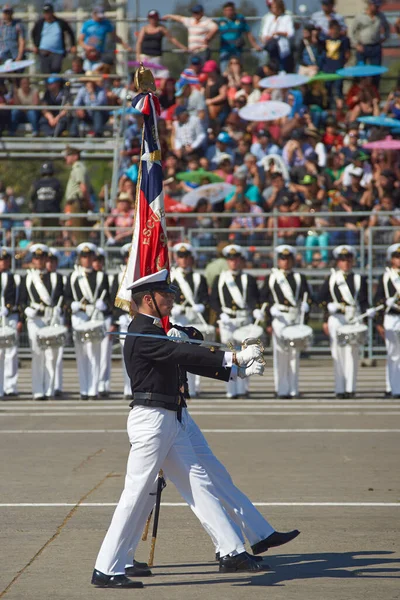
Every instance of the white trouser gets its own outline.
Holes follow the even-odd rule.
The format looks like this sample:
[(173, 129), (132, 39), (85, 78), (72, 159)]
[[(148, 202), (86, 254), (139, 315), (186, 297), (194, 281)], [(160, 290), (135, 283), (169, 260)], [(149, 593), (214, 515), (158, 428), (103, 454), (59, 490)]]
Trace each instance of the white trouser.
[[(73, 334), (74, 342), (80, 389), (80, 395), (97, 396), (100, 373), (101, 341), (89, 341), (81, 342), (78, 335)], [(81, 317), (79, 313), (76, 315), (72, 315), (72, 328), (77, 323), (88, 320), (85, 314)]]
[(387, 391), (391, 391), (393, 395), (400, 395), (400, 315), (396, 315), (386, 314), (384, 318), (385, 340), (387, 355)]
[[(196, 314), (193, 310), (188, 308), (186, 312), (179, 315), (177, 315), (172, 318), (172, 322), (182, 326), (191, 326), (195, 327), (198, 323), (198, 318), (196, 321)], [(190, 397), (193, 398), (199, 394), (201, 390), (201, 376), (190, 373), (187, 373), (188, 389)]]
[(3, 397), (4, 393), (4, 381), (5, 365), (5, 361), (6, 349), (4, 348), (0, 348), (0, 397)]
[[(187, 434), (199, 462), (206, 471), (214, 486), (218, 497), (227, 513), (233, 527), (244, 544), (243, 533), (252, 545), (264, 539), (273, 533), (274, 529), (263, 517), (244, 493), (235, 486), (230, 475), (224, 466), (213, 453), (206, 439), (188, 411), (183, 410), (183, 420)], [(154, 506), (157, 481), (156, 481), (140, 520), (139, 530), (137, 534), (138, 539), (133, 540), (132, 546), (136, 547), (140, 540), (147, 518)], [(218, 539), (212, 538), (216, 552), (220, 552)], [(169, 477), (168, 468), (164, 468), (165, 476)], [(133, 557), (132, 550), (129, 557)], [(132, 561), (127, 566), (132, 566)]]
[[(2, 380), (4, 384), (3, 392), (8, 394), (10, 393), (18, 393), (17, 385), (18, 375), (18, 340), (17, 344), (5, 350), (4, 374)], [(18, 314), (9, 314), (6, 319), (6, 325), (16, 330), (18, 322)]]
[[(113, 336), (109, 335), (105, 335), (104, 339), (101, 342), (100, 374), (99, 383), (99, 392), (109, 392), (110, 390), (111, 366), (112, 354)], [(104, 322), (106, 331), (109, 331), (112, 323), (112, 317), (110, 316), (105, 318)]]
[(345, 316), (340, 314), (335, 314), (328, 317), (328, 327), (330, 339), (331, 354), (333, 359), (334, 366), (335, 386), (335, 394), (352, 393), (356, 391), (357, 377), (359, 362), (359, 346), (347, 344), (343, 346), (339, 346), (337, 338), (337, 330), (343, 325), (347, 324), (348, 322)]
[(53, 396), (55, 387), (55, 372), (57, 356), (57, 349), (53, 348), (47, 348), (43, 351), (38, 344), (37, 335), (41, 328), (48, 325), (41, 317), (27, 318), (27, 327), (30, 344), (32, 352), (31, 366), (32, 370), (32, 391), (34, 397), (49, 396)]
[(233, 529), (218, 499), (216, 491), (209, 477), (197, 459), (186, 431), (178, 420), (175, 412), (164, 409), (135, 406), (131, 411), (128, 418), (128, 433), (131, 446), (127, 467), (125, 486), (97, 558), (95, 568), (106, 575), (123, 574), (129, 561), (129, 552), (137, 550), (132, 542), (142, 533), (143, 523), (141, 517), (144, 512), (158, 472), (163, 467), (183, 498), (189, 505), (211, 536), (218, 541), (222, 555), (239, 553), (244, 551), (243, 543)]
[[(240, 327), (250, 323), (249, 317), (241, 317), (239, 318), (232, 318), (226, 322), (220, 320), (218, 321), (220, 334), (221, 343), (226, 344), (232, 343), (237, 346), (237, 342), (233, 338), (234, 331)], [(249, 389), (249, 378), (247, 377), (242, 379), (238, 377), (236, 380), (231, 380), (226, 383), (227, 396), (242, 396), (248, 393)]]
[(275, 391), (278, 396), (298, 396), (299, 392), (299, 380), (300, 352), (294, 348), (286, 348), (281, 337), (282, 331), (286, 326), (293, 324), (293, 319), (285, 314), (283, 314), (272, 320), (273, 342), (274, 377)]
[[(124, 395), (129, 396), (132, 394), (131, 383), (129, 376), (126, 369), (124, 357), (123, 352), (125, 342), (125, 338), (119, 336), (119, 341), (121, 346), (122, 352), (122, 363), (124, 386)], [(118, 322), (120, 331), (127, 331), (130, 323), (131, 322), (131, 318), (128, 314), (120, 315)]]
[(63, 358), (64, 348), (65, 347), (61, 346), (57, 349), (57, 354), (55, 372), (55, 384), (54, 386), (55, 390), (62, 391), (63, 389)]

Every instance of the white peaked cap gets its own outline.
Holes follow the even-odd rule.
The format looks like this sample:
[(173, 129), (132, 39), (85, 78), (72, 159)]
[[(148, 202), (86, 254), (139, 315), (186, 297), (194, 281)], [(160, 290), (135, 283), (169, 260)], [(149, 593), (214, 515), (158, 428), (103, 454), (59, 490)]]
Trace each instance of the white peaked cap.
[(283, 244), (276, 247), (275, 250), (276, 255), (283, 254), (287, 254), (285, 255), (291, 254), (292, 256), (296, 256), (296, 251), (294, 247), (290, 245), (284, 244)]
[(398, 252), (400, 252), (400, 243), (396, 243), (394, 244), (393, 244), (387, 248), (387, 260), (390, 260), (393, 253)]
[(335, 248), (334, 247), (333, 254), (334, 258), (338, 258), (339, 255), (343, 255), (350, 254), (354, 256), (354, 258), (357, 254), (356, 250), (353, 246), (349, 245), (340, 245)]
[(91, 252), (96, 253), (97, 251), (97, 246), (94, 244), (90, 242), (83, 242), (77, 246), (77, 254), (79, 255), (84, 252)]
[(155, 273), (140, 278), (127, 287), (127, 290), (131, 290), (133, 293), (146, 291), (157, 290), (175, 293), (177, 288), (173, 286), (167, 281), (169, 273), (167, 269), (163, 269)]
[(226, 246), (225, 246), (223, 250), (222, 251), (223, 256), (226, 258), (234, 257), (238, 255), (245, 257), (246, 255), (245, 250), (239, 245), (235, 244), (231, 244)]

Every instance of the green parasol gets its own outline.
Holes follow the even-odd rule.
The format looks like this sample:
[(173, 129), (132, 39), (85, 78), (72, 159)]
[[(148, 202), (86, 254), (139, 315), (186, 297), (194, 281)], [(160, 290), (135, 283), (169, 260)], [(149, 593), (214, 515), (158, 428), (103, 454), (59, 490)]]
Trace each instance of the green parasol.
[(201, 184), (205, 178), (206, 179), (209, 180), (209, 183), (215, 183), (224, 182), (223, 178), (217, 175), (212, 172), (206, 171), (202, 169), (197, 169), (199, 170), (179, 173), (176, 175), (176, 179), (187, 182)]
[(342, 78), (341, 76), (336, 74), (337, 73), (328, 73), (320, 72), (313, 76), (309, 79), (308, 84), (309, 84), (320, 81), (321, 82), (334, 81)]

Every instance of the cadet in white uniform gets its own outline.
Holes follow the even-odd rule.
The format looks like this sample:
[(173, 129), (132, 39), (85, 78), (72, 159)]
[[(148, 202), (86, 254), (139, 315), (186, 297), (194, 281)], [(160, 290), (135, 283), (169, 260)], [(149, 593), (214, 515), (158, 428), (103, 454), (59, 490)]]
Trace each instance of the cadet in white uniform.
[[(60, 345), (57, 352), (57, 355), (55, 371), (54, 397), (58, 398), (62, 397), (63, 389), (63, 364), (64, 346)], [(57, 271), (60, 254), (56, 248), (50, 247), (49, 250), (46, 261), (46, 270), (50, 273), (56, 273)], [(59, 324), (64, 325), (65, 319), (62, 313), (59, 318)], [(66, 281), (66, 277), (63, 277), (63, 288)]]
[[(243, 272), (242, 268), (245, 257), (245, 251), (240, 245), (232, 244), (223, 248), (223, 255), (228, 261), (228, 270), (222, 272), (214, 281), (210, 298), (211, 307), (219, 317), (219, 327), (221, 342), (225, 344), (234, 342), (233, 333), (239, 328), (252, 322), (252, 318), (259, 319), (263, 317), (259, 307), (259, 293), (256, 280), (252, 275)], [(230, 380), (227, 384), (227, 398), (248, 397), (248, 379)]]
[(387, 250), (387, 260), (389, 264), (385, 272), (379, 279), (374, 301), (375, 307), (384, 303), (386, 310), (377, 314), (377, 327), (379, 332), (384, 335), (387, 353), (386, 377), (387, 383), (387, 388), (393, 398), (400, 399), (400, 244), (398, 243), (390, 246)]
[(48, 247), (43, 244), (34, 244), (30, 249), (32, 261), (32, 268), (27, 271), (27, 275), (22, 279), (20, 297), (21, 305), (26, 307), (24, 312), (27, 319), (27, 326), (32, 355), (31, 365), (32, 371), (32, 383), (33, 399), (38, 400), (46, 400), (54, 397), (56, 368), (58, 349), (51, 347), (42, 349), (39, 345), (37, 336), (41, 328), (51, 325), (60, 318), (62, 310), (58, 304), (63, 294), (63, 283), (62, 276), (57, 273), (50, 273), (45, 269), (45, 265), (49, 251)]
[[(98, 390), (100, 397), (105, 398), (109, 397), (110, 391), (112, 356), (113, 336), (106, 334), (101, 343), (100, 374)], [(103, 249), (98, 246), (93, 261), (93, 268), (95, 272), (101, 271), (105, 273), (105, 253)], [(104, 313), (104, 323), (106, 331), (113, 331), (112, 320), (112, 314), (109, 310), (107, 313)], [(109, 288), (111, 287), (109, 277), (105, 274), (108, 280)]]
[[(99, 321), (104, 321), (104, 316), (109, 310), (109, 288), (107, 276), (101, 271), (95, 272), (92, 265), (97, 248), (93, 243), (83, 242), (77, 248), (78, 264), (67, 280), (65, 294), (66, 302), (71, 312), (71, 320), (79, 378), (81, 400), (94, 399), (98, 398), (98, 387), (100, 375), (101, 343), (104, 333), (101, 336), (101, 327)], [(78, 330), (81, 324), (89, 322), (89, 341), (82, 341), (81, 335)]]
[(10, 328), (14, 331), (14, 338), (15, 342), (10, 345), (6, 344), (0, 348), (0, 397), (16, 397), (18, 394), (17, 388), (18, 368), (18, 334), (22, 329), (22, 318), (20, 308), (18, 304), (19, 289), (20, 277), (11, 273), (11, 254), (9, 249), (5, 247), (0, 247), (0, 296), (1, 300), (0, 305), (0, 327), (4, 326)]
[[(352, 269), (356, 251), (351, 245), (340, 245), (333, 250), (333, 255), (336, 260), (336, 267), (322, 285), (319, 296), (319, 305), (325, 310), (324, 323), (324, 331), (330, 338), (331, 353), (334, 365), (335, 383), (335, 392), (338, 399), (355, 397), (360, 353), (360, 349), (358, 345), (347, 344), (342, 346), (338, 343), (338, 329), (342, 326), (351, 322), (357, 316), (367, 311), (368, 303), (367, 282), (366, 277), (354, 273)], [(375, 309), (371, 308), (366, 315), (371, 318), (375, 315)]]
[[(206, 324), (206, 316), (208, 312), (209, 304), (209, 297), (207, 283), (204, 276), (194, 271), (193, 267), (196, 256), (195, 251), (191, 245), (187, 243), (180, 242), (173, 247), (173, 251), (175, 260), (175, 267), (171, 269), (171, 280), (178, 289), (176, 294), (175, 301), (171, 314), (173, 322), (183, 326), (192, 325), (200, 329), (202, 325)], [(188, 372), (187, 379), (190, 398), (196, 398), (200, 392), (200, 377), (192, 374)]]
[(281, 245), (275, 248), (278, 268), (273, 268), (270, 275), (266, 279), (260, 293), (260, 304), (267, 303), (268, 313), (272, 322), (272, 330), (274, 369), (275, 392), (278, 398), (296, 398), (299, 394), (299, 381), (300, 351), (294, 347), (287, 348), (281, 335), (284, 327), (300, 323), (301, 311), (305, 314), (309, 312), (312, 301), (310, 290), (305, 275), (293, 271), (293, 267), (296, 250), (290, 245)]
[[(132, 318), (130, 314), (114, 305), (128, 260), (131, 247), (131, 243), (128, 243), (121, 247), (120, 252), (123, 262), (120, 266), (120, 270), (114, 277), (111, 289), (111, 303), (113, 307), (113, 321), (119, 331), (127, 331)], [(124, 398), (129, 399), (132, 397), (130, 380), (125, 366), (125, 362), (122, 356), (122, 363), (124, 386)], [(125, 340), (125, 337), (119, 337), (120, 344), (123, 351)]]

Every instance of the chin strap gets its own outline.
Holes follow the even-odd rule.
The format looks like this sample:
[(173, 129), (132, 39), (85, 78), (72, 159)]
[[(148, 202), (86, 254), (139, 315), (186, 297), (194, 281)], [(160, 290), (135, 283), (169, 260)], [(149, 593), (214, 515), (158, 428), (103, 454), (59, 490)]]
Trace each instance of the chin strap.
[(150, 290), (150, 295), (154, 303), (156, 310), (161, 321), (162, 323), (163, 319), (163, 318), (161, 314), (156, 300), (153, 292), (151, 291)]

